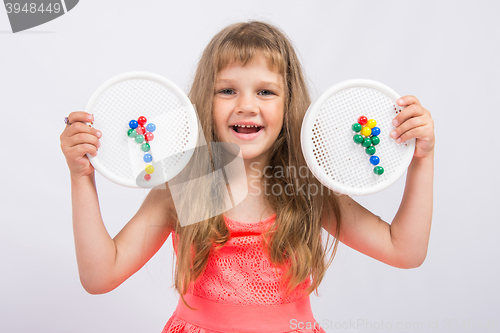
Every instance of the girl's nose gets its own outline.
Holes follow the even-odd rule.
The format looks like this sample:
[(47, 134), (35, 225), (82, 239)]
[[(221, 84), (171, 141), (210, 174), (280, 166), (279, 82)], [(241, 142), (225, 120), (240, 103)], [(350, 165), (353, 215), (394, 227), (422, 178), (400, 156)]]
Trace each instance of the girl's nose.
[(258, 113), (259, 109), (255, 99), (253, 96), (249, 96), (249, 95), (244, 94), (239, 97), (238, 102), (236, 106), (236, 113)]

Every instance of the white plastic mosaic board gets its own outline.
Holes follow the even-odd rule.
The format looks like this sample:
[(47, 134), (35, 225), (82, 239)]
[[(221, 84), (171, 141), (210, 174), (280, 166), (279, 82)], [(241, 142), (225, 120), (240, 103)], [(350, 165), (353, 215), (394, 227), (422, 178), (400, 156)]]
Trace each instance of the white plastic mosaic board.
[[(399, 144), (388, 134), (395, 128), (391, 122), (403, 108), (397, 105), (396, 101), (400, 96), (392, 89), (376, 81), (360, 79), (355, 79), (342, 82), (330, 88), (318, 97), (310, 106), (304, 118), (301, 134), (301, 145), (308, 166), (317, 179), (325, 186), (338, 193), (349, 195), (369, 195), (383, 190), (391, 185), (404, 174), (412, 159), (415, 147), (415, 138)], [(360, 116), (365, 116), (369, 119), (375, 119), (380, 130), (380, 143), (375, 146), (376, 151), (374, 155), (379, 157), (380, 161), (378, 165), (383, 167), (384, 173), (380, 175), (375, 174), (374, 167), (370, 162), (370, 156), (362, 145), (354, 142), (353, 138), (356, 133), (352, 130), (352, 125), (357, 122)]]
[[(197, 144), (198, 132), (198, 121), (195, 109), (184, 92), (168, 79), (156, 74), (145, 72), (129, 72), (114, 77), (102, 84), (92, 96), (85, 107), (85, 111), (94, 115), (93, 127), (102, 131), (101, 144), (96, 157), (87, 155), (94, 168), (106, 178), (120, 185), (136, 188), (147, 188), (156, 186), (166, 182), (177, 175), (188, 163)], [(141, 150), (141, 145), (127, 135), (130, 120), (136, 120), (141, 116), (146, 117), (148, 123), (155, 123), (154, 139), (149, 142), (152, 161), (148, 164), (143, 159), (145, 152)], [(144, 179), (146, 165), (151, 165), (155, 168), (149, 180)]]

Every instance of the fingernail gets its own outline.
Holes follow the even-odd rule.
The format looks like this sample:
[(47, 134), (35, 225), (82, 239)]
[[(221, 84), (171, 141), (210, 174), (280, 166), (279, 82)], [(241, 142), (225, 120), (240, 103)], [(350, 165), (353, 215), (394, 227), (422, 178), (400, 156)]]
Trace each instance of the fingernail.
[(97, 147), (99, 148), (101, 145), (100, 141), (98, 141), (98, 143)]
[(93, 120), (93, 115), (88, 115), (87, 118), (90, 122), (91, 121)]
[(403, 99), (401, 98), (397, 100), (397, 103), (401, 105), (404, 103)]
[(398, 135), (397, 134), (396, 131), (392, 131), (390, 134), (391, 137), (394, 138)]
[(402, 139), (400, 138), (399, 137), (396, 141), (397, 143), (401, 143)]
[(399, 122), (398, 123), (397, 119), (394, 119), (393, 121), (393, 125), (396, 126), (398, 126)]
[(101, 138), (102, 134), (99, 130), (98, 132), (97, 130), (96, 135), (98, 138)]

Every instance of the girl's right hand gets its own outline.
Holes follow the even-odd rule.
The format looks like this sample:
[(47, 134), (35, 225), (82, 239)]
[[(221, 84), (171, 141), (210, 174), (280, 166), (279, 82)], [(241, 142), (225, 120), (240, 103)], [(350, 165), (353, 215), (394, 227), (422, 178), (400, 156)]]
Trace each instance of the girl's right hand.
[(94, 169), (86, 155), (88, 153), (93, 156), (97, 156), (97, 150), (100, 146), (99, 138), (102, 136), (101, 132), (85, 124), (85, 122), (93, 122), (93, 115), (82, 111), (80, 112), (72, 112), (68, 117), (70, 125), (67, 125), (60, 137), (62, 151), (65, 156), (70, 172), (72, 178), (86, 176), (93, 174)]

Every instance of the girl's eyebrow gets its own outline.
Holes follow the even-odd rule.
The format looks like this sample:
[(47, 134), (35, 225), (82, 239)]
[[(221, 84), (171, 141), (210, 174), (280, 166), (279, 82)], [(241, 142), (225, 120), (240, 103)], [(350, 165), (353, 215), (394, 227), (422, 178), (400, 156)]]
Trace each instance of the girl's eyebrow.
[(215, 83), (218, 84), (229, 83), (233, 83), (234, 81), (235, 80), (227, 79), (219, 79), (218, 81), (217, 79)]
[[(280, 85), (275, 82), (271, 81), (261, 81), (257, 84), (265, 86), (270, 86), (275, 88), (276, 89), (282, 89)], [(216, 81), (215, 84), (232, 84), (237, 81), (236, 80), (228, 79), (220, 79)]]
[(261, 81), (260, 83), (261, 85), (274, 87), (276, 89), (281, 89), (281, 86), (275, 82), (269, 81)]

